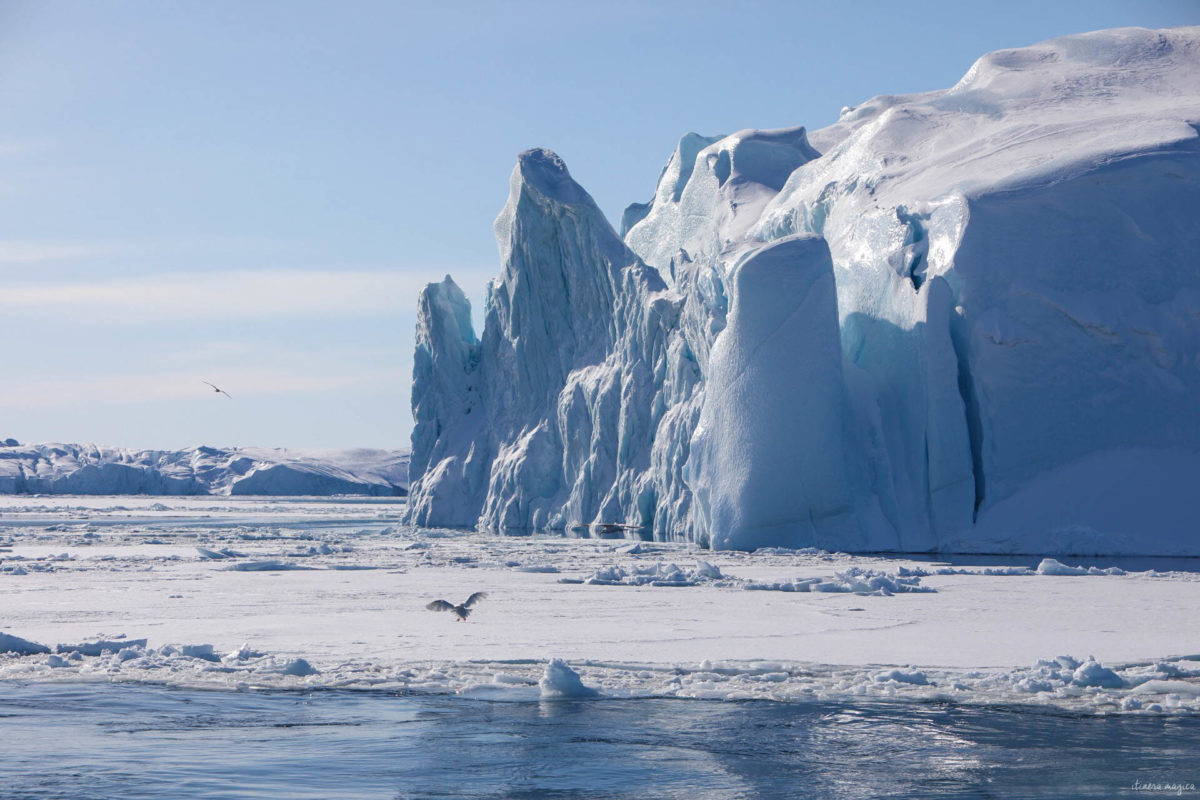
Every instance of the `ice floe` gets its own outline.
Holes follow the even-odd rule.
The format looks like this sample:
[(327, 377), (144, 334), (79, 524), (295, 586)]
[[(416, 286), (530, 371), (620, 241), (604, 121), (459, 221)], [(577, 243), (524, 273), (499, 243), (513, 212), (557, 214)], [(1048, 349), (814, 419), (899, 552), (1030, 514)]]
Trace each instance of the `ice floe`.
[[(1089, 713), (1194, 714), (1200, 706), (1200, 657), (1186, 655), (1200, 635), (1193, 609), (1200, 603), (1200, 575), (1192, 562), (1118, 560), (1037, 570), (1041, 557), (943, 562), (783, 548), (714, 552), (690, 543), (488, 534), (398, 525), (395, 505), (177, 499), (161, 510), (135, 498), (0, 498), (0, 566), (24, 565), (27, 574), (0, 573), (0, 602), (7, 611), (0, 643), (0, 680), (144, 682), (223, 689), (336, 687), (446, 693), (519, 701), (540, 700), (549, 664), (557, 658), (603, 698), (672, 697), (800, 702), (848, 699), (1031, 705)], [(463, 625), (446, 625), (423, 609), (431, 599), (487, 591), (490, 599)], [(573, 686), (557, 668), (549, 670), (551, 688)], [(1030, 615), (1051, 594), (1056, 613)], [(1146, 609), (1155, 609), (1156, 625), (1146, 625)]]

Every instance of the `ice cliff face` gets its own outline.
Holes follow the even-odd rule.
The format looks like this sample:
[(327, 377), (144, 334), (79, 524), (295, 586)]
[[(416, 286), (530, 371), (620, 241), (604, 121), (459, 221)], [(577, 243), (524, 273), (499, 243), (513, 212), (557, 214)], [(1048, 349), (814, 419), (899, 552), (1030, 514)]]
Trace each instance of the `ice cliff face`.
[(415, 374), (411, 512), (414, 522), (522, 530), (617, 524), (721, 547), (804, 546), (854, 550), (1200, 554), (1191, 493), (1200, 479), (1200, 55), (1200, 28), (1159, 31), (1126, 29), (1073, 36), (981, 58), (955, 87), (934, 93), (873, 98), (823, 130), (745, 131), (725, 137), (684, 136), (665, 168), (651, 202), (629, 207), (619, 237), (555, 155), (538, 149), (521, 155), (496, 231), (504, 267), (490, 287), (482, 338), (472, 333), (466, 300), (449, 278), (422, 293)]
[(482, 525), (502, 530), (564, 527), (601, 519), (648, 525), (654, 523), (656, 484), (669, 479), (650, 470), (651, 432), (675, 401), (669, 387), (679, 381), (667, 375), (671, 332), (677, 328), (679, 304), (659, 275), (628, 249), (556, 155), (543, 150), (523, 152), (512, 177), (509, 201), (494, 225), (504, 264), (502, 275), (490, 284), (484, 334), (478, 343), (470, 328), (467, 301), (449, 278), (424, 290), (420, 300), (413, 396), (415, 418), (412, 473), (421, 487), (411, 496), (411, 518), (418, 524)]
[(405, 495), (407, 486), (408, 454), (402, 451), (366, 449), (303, 451), (262, 448), (229, 448), (199, 447), (174, 451), (136, 450), (58, 443), (22, 445), (10, 439), (0, 443), (0, 494), (291, 495), (323, 495), (346, 494), (381, 496)]

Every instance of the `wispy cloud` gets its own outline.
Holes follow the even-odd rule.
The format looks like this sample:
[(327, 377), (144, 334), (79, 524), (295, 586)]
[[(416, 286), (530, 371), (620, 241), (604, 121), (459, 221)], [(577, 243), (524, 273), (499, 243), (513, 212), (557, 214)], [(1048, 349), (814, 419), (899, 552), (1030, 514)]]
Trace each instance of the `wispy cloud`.
[(120, 252), (121, 248), (114, 245), (21, 240), (0, 240), (0, 265), (29, 265), (47, 262), (81, 259), (112, 255)]
[[(69, 376), (61, 378), (36, 378), (0, 386), (0, 408), (21, 409), (32, 407), (52, 407), (59, 408), (89, 404), (128, 404), (201, 398), (211, 391), (201, 383), (202, 378), (193, 372), (172, 372)], [(236, 395), (237, 399), (351, 390), (392, 389), (397, 379), (391, 370), (377, 369), (342, 373), (307, 374), (301, 371), (282, 369), (239, 368), (222, 370), (219, 375), (204, 376)]]
[[(442, 276), (404, 271), (389, 272), (279, 269), (271, 270), (205, 272), (105, 281), (96, 280), (8, 285), (0, 293), (0, 314), (63, 314), (78, 319), (109, 323), (140, 323), (222, 318), (337, 317), (352, 315), (389, 315), (415, 312), (415, 298), (423, 285)], [(466, 289), (485, 283), (492, 270), (461, 271), (459, 280)]]
[(6, 140), (0, 139), (0, 158), (7, 158), (27, 155), (32, 153), (36, 153), (47, 149), (47, 143), (43, 141), (21, 140)]

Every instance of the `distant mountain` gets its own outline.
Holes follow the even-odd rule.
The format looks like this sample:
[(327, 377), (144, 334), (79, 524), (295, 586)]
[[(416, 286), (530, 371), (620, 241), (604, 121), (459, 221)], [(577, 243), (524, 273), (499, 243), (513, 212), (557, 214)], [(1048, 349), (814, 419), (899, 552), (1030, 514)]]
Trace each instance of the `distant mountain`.
[(289, 495), (338, 495), (403, 496), (407, 494), (408, 451), (375, 449), (307, 450), (260, 448), (219, 448), (202, 446), (181, 450), (134, 450), (83, 444), (50, 443), (22, 445), (11, 439), (0, 442), (0, 494)]

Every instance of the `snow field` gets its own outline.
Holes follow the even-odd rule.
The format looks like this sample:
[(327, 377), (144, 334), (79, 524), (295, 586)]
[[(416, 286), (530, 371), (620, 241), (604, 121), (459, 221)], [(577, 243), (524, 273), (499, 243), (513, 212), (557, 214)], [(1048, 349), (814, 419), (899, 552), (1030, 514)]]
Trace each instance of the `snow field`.
[[(0, 604), (4, 610), (0, 680), (139, 681), (214, 688), (350, 687), (457, 693), (516, 700), (569, 695), (579, 690), (552, 660), (578, 672), (581, 686), (607, 697), (663, 696), (796, 701), (865, 698), (1035, 704), (1094, 712), (1192, 713), (1200, 710), (1200, 656), (1192, 655), (1200, 624), (1188, 610), (1200, 604), (1200, 573), (1149, 569), (1109, 574), (1038, 574), (1038, 557), (1014, 558), (1010, 566), (962, 566), (812, 551), (712, 552), (690, 544), (551, 537), (508, 537), (397, 525), (398, 505), (339, 505), (341, 513), (374, 511), (373, 523), (356, 516), (342, 521), (325, 503), (230, 500), (231, 522), (145, 509), (130, 517), (126, 498), (112, 498), (108, 507), (92, 499), (98, 523), (79, 521), (73, 498), (55, 523), (42, 506), (0, 517)], [(457, 603), (480, 589), (489, 593), (465, 623), (423, 609), (439, 597)], [(881, 591), (876, 579), (927, 591)], [(591, 580), (595, 575), (651, 580)]]

